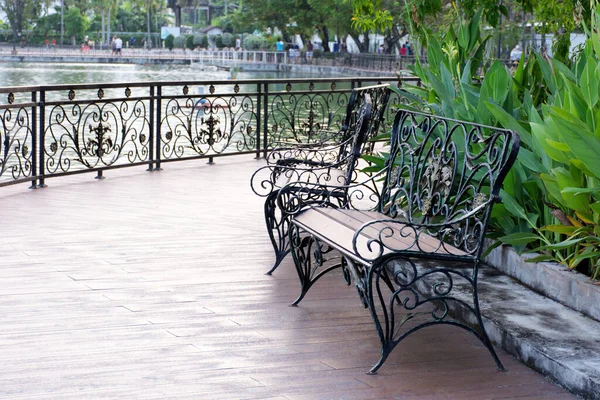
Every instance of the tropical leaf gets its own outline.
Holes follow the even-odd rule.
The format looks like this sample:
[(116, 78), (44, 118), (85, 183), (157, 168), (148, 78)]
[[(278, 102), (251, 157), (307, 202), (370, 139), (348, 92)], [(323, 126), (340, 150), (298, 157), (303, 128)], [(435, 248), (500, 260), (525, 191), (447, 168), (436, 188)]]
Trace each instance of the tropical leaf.
[(503, 243), (515, 246), (522, 245), (526, 245), (530, 243), (540, 239), (540, 238), (537, 234), (531, 233), (521, 232), (517, 232), (519, 233), (515, 233), (497, 238)]

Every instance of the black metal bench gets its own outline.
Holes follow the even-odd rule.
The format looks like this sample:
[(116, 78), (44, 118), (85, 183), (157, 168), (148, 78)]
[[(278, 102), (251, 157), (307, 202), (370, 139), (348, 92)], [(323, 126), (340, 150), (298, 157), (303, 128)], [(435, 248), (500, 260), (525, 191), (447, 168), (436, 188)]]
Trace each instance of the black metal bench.
[[(389, 85), (384, 84), (353, 89), (349, 98), (343, 125), (337, 135), (330, 135), (329, 141), (317, 144), (297, 145), (292, 147), (273, 149), (267, 157), (268, 165), (257, 170), (252, 176), (251, 185), (255, 193), (265, 197), (264, 213), (267, 230), (273, 246), (276, 258), (274, 265), (267, 273), (271, 274), (290, 251), (288, 239), (289, 219), (281, 214), (276, 202), (279, 189), (294, 182), (326, 183), (332, 185), (347, 185), (355, 181), (358, 175), (355, 167), (360, 155), (371, 151), (374, 143), (368, 140), (377, 135), (388, 104), (390, 93)], [(337, 142), (330, 141), (335, 137)]]
[(484, 328), (478, 302), (477, 277), (487, 227), (493, 204), (500, 201), (499, 192), (503, 181), (518, 154), (519, 138), (514, 132), (410, 111), (399, 111), (395, 116), (388, 158), (382, 171), (363, 182), (344, 186), (333, 186), (316, 183), (295, 183), (280, 190), (279, 205), (286, 214), (293, 217), (289, 231), (292, 255), (302, 286), (301, 293), (294, 305), (299, 303), (313, 284), (328, 272), (341, 267), (347, 283), (354, 282), (364, 306), (369, 308), (381, 343), (381, 357), (369, 372), (375, 373), (398, 343), (414, 332), (430, 325), (441, 324), (455, 325), (475, 334), (489, 350), (499, 369), (503, 369)]

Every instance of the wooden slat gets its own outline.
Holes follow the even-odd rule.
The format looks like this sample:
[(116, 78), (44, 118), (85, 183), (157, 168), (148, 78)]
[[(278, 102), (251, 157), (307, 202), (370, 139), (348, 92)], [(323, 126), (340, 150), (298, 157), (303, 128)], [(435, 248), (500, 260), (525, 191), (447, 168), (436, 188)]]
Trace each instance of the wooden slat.
[[(306, 210), (294, 218), (294, 223), (322, 238), (332, 245), (358, 261), (370, 261), (377, 255), (378, 245), (371, 252), (368, 247), (368, 242), (373, 239), (380, 240), (379, 233), (387, 227), (391, 227), (397, 233), (402, 225), (388, 225), (384, 223), (376, 223), (363, 230), (357, 240), (358, 255), (354, 250), (353, 245), (354, 235), (365, 223), (376, 220), (386, 220), (390, 218), (382, 213), (351, 210), (347, 210), (319, 207), (315, 207)], [(398, 251), (440, 253), (462, 256), (467, 253), (447, 244), (441, 245), (440, 241), (428, 235), (421, 233), (417, 242), (413, 232), (408, 231), (406, 237), (401, 237), (397, 234), (391, 237), (383, 237), (385, 245), (390, 247), (383, 250), (383, 254), (389, 254), (393, 252), (390, 248)]]

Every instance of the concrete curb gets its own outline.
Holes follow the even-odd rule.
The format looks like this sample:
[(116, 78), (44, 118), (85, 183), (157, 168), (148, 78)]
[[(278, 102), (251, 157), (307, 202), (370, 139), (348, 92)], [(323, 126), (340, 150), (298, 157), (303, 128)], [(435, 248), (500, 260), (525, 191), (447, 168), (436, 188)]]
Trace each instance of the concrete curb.
[[(483, 265), (479, 272), (479, 303), (485, 327), (491, 341), (528, 366), (546, 376), (553, 381), (585, 399), (600, 400), (600, 339), (597, 334), (600, 330), (600, 323), (533, 290), (494, 268)], [(450, 310), (453, 317), (472, 326), (476, 325), (476, 318), (465, 306), (455, 302), (449, 302)], [(456, 280), (453, 289), (453, 296), (467, 303), (471, 303), (472, 295), (471, 286)], [(419, 284), (417, 289), (424, 297), (432, 295), (432, 286), (437, 280), (432, 276)], [(431, 268), (424, 263), (420, 267), (420, 271)], [(496, 366), (490, 356), (490, 368)], [(481, 352), (488, 352), (482, 345)]]
[(530, 263), (525, 261), (538, 255), (531, 253), (517, 254), (510, 246), (501, 246), (492, 250), (484, 261), (505, 274), (514, 278), (538, 292), (572, 309), (580, 312), (600, 322), (600, 286), (595, 284), (585, 275), (569, 270), (564, 266), (557, 263), (548, 262)]

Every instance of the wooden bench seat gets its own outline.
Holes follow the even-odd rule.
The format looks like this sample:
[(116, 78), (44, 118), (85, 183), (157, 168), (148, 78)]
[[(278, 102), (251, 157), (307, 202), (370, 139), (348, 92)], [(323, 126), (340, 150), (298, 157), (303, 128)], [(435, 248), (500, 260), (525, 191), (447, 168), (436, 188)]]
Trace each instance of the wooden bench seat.
[[(386, 215), (378, 212), (347, 209), (339, 209), (323, 207), (311, 207), (298, 214), (293, 220), (293, 224), (312, 234), (318, 234), (319, 238), (354, 260), (368, 266), (378, 257), (397, 252), (404, 252), (416, 257), (425, 254), (445, 254), (449, 256), (468, 257), (467, 253), (449, 244), (444, 243), (434, 237), (429, 235), (399, 221), (393, 221)], [(381, 232), (385, 232), (403, 231), (404, 235), (380, 235)], [(383, 247), (373, 244), (369, 248), (369, 242), (382, 241)], [(375, 223), (372, 221), (388, 221)]]

